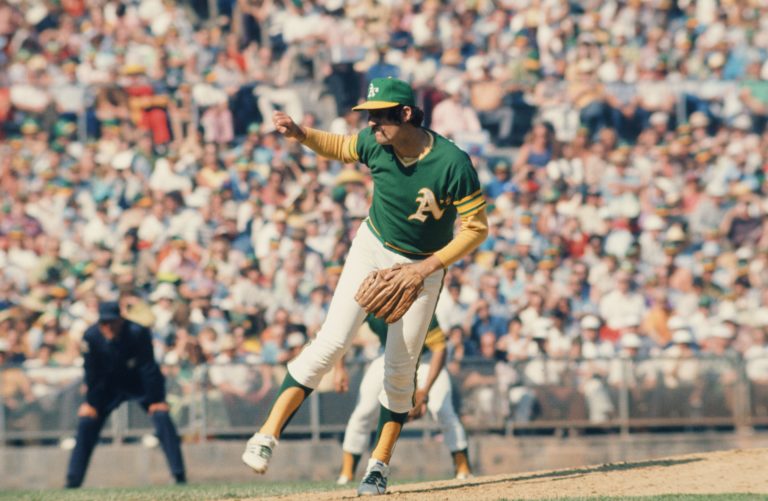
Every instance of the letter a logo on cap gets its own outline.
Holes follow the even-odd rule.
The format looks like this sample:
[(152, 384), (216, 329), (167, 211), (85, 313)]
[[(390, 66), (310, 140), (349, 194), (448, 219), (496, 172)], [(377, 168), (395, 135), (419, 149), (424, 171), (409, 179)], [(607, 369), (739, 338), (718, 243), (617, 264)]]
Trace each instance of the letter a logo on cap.
[(375, 87), (373, 83), (372, 82), (369, 86), (367, 97), (369, 99), (375, 96), (379, 91), (379, 87)]

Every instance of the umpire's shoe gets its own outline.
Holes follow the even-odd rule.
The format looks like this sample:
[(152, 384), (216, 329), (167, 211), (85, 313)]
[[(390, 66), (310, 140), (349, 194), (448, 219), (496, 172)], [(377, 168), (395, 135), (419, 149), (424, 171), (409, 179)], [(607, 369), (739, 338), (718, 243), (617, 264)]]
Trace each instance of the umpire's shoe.
[(358, 496), (377, 495), (382, 495), (386, 493), (389, 470), (388, 465), (371, 457), (369, 461), (365, 476), (359, 486), (357, 492)]
[(256, 473), (265, 473), (268, 467), (274, 449), (278, 443), (277, 439), (274, 436), (255, 433), (248, 441), (244, 452), (241, 457), (243, 462), (251, 468)]

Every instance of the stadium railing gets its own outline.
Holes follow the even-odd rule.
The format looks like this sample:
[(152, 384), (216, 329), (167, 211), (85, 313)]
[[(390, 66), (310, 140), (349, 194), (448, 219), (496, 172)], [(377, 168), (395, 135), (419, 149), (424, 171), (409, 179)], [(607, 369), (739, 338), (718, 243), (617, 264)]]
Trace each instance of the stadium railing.
[[(768, 381), (749, 378), (748, 364), (768, 363), (767, 360), (699, 356), (694, 358), (610, 359), (567, 359), (537, 358), (516, 362), (466, 359), (452, 369), (453, 402), (469, 431), (513, 434), (589, 432), (630, 433), (664, 430), (690, 431), (768, 426)], [(189, 368), (176, 365), (164, 366), (172, 415), (182, 435), (189, 441), (248, 436), (264, 418), (286, 371), (283, 366), (232, 364)], [(0, 394), (0, 444), (56, 443), (75, 434), (77, 408), (82, 400), (81, 369), (49, 367), (30, 370), (7, 367), (0, 370), (0, 383), (26, 376), (31, 383), (33, 399), (20, 394)], [(350, 362), (350, 391), (344, 394), (335, 393), (329, 381), (322, 383), (297, 414), (285, 433), (285, 437), (313, 439), (341, 435), (353, 408), (366, 361)], [(152, 433), (151, 422), (137, 404), (127, 403), (114, 412), (105, 426), (103, 438), (114, 441), (133, 441)], [(407, 424), (408, 433), (436, 433), (438, 425), (428, 418)]]

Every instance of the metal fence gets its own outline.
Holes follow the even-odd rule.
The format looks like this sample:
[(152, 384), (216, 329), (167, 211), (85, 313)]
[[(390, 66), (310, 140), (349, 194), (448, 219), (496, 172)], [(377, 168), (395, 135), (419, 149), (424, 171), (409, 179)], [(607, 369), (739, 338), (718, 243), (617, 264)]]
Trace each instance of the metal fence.
[[(464, 360), (452, 373), (453, 401), (469, 431), (484, 432), (520, 433), (597, 430), (619, 433), (630, 433), (672, 428), (691, 430), (768, 425), (768, 379), (750, 378), (749, 364), (768, 364), (768, 359), (693, 358), (626, 359), (622, 358), (585, 360), (536, 358), (514, 363), (483, 360)], [(250, 435), (264, 419), (286, 370), (281, 366), (232, 364), (191, 367), (181, 365), (165, 366), (168, 399), (173, 417), (182, 435), (193, 440)], [(0, 409), (0, 444), (20, 444), (53, 441), (75, 435), (77, 406), (82, 402), (82, 371), (78, 368), (43, 367), (30, 369), (6, 367), (0, 371)], [(355, 403), (365, 362), (350, 363), (350, 391), (341, 395), (322, 385), (301, 408), (285, 432), (288, 436), (312, 438), (342, 433)], [(136, 403), (125, 404), (112, 414), (102, 435), (118, 441), (135, 439), (152, 432), (151, 421)], [(428, 433), (437, 429), (436, 422), (426, 419), (409, 424), (407, 429)]]

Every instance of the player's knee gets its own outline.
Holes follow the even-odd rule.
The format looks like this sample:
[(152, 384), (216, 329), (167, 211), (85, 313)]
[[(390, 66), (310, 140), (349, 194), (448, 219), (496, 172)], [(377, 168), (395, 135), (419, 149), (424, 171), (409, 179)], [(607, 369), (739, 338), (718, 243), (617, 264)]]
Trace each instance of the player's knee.
[(328, 336), (322, 340), (318, 337), (310, 346), (316, 345), (316, 349), (322, 350), (326, 356), (333, 358), (343, 355), (345, 348), (345, 340)]
[(414, 378), (404, 374), (392, 374), (385, 377), (384, 390), (390, 398), (401, 398), (405, 396), (409, 398), (413, 393), (415, 389), (415, 384), (413, 379)]

